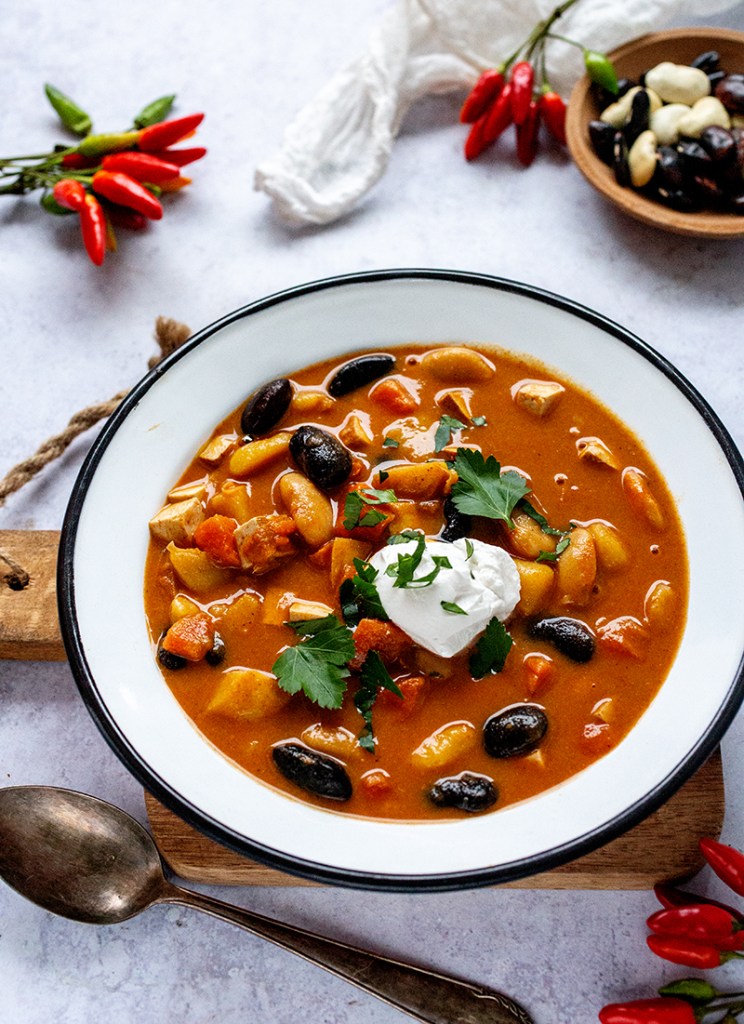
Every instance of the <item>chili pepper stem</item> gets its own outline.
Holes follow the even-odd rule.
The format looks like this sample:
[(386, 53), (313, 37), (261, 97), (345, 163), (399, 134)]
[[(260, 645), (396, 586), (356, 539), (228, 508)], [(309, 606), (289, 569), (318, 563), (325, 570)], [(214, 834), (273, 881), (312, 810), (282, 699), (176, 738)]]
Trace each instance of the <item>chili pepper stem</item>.
[(584, 51), (585, 48), (583, 44), (564, 36), (556, 33), (547, 33), (546, 38), (563, 42), (567, 44), (575, 47)]

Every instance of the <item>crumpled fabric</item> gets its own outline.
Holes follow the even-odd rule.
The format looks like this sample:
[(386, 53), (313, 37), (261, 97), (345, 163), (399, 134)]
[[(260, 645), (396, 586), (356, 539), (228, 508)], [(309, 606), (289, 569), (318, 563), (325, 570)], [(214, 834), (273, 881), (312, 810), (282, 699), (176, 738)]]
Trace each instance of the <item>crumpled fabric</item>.
[[(554, 0), (397, 0), (370, 35), (367, 52), (341, 69), (287, 127), (281, 149), (256, 168), (254, 186), (270, 196), (281, 218), (293, 225), (328, 224), (350, 211), (384, 174), (397, 133), (411, 105), (427, 94), (468, 90), (484, 68), (500, 64), (554, 8)], [(556, 23), (554, 30), (601, 52), (610, 51), (625, 41), (668, 26), (683, 18), (704, 18), (738, 5), (730, 0), (581, 0)], [(552, 40), (547, 47), (549, 82), (565, 97), (583, 72), (581, 51), (574, 47)]]

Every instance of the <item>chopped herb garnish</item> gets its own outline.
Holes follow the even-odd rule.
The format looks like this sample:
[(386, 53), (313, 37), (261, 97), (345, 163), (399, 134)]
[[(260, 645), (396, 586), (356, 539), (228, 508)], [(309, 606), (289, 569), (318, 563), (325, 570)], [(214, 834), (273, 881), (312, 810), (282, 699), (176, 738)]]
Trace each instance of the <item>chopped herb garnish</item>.
[(359, 745), (368, 752), (374, 753), (375, 745), (372, 718), (372, 709), (381, 688), (386, 689), (402, 699), (403, 695), (389, 674), (378, 652), (371, 650), (367, 655), (361, 669), (361, 683), (354, 696), (354, 704), (364, 720), (365, 724), (363, 729), (358, 738)]
[(358, 526), (371, 527), (379, 524), (387, 518), (384, 513), (369, 506), (387, 503), (396, 503), (398, 499), (393, 490), (381, 490), (370, 487), (351, 491), (346, 495), (344, 507), (344, 526), (347, 530), (351, 530)]
[(466, 428), (467, 424), (454, 417), (447, 415), (443, 415), (440, 419), (435, 435), (434, 444), (435, 451), (439, 452), (450, 444), (452, 432)]
[(289, 624), (301, 638), (295, 646), (285, 649), (274, 664), (272, 669), (282, 689), (291, 694), (301, 691), (311, 700), (325, 708), (337, 708), (341, 706), (350, 670), (345, 665), (356, 655), (351, 631), (339, 622), (334, 614), (321, 619), (303, 621)]
[(570, 543), (570, 538), (568, 534), (565, 534), (558, 542), (554, 551), (540, 551), (540, 552), (535, 560), (537, 562), (544, 562), (548, 561), (552, 562), (556, 561), (561, 554), (566, 550)]
[(465, 538), (466, 557), (465, 561), (470, 560), (474, 553), (474, 544), (469, 538)]
[(570, 533), (574, 528), (574, 524), (570, 524), (565, 530), (555, 528), (549, 525), (548, 520), (531, 505), (527, 500), (523, 498), (521, 505), (526, 514), (536, 522), (545, 534), (559, 538), (558, 542), (554, 551), (541, 551), (535, 561), (555, 561), (570, 544)]
[(507, 657), (513, 643), (513, 639), (500, 621), (495, 617), (490, 620), (484, 632), (477, 641), (475, 649), (469, 658), (469, 666), (471, 674), (475, 679), (479, 679), (488, 674), (502, 671)]
[(388, 472), (384, 470), (380, 470), (378, 475), (379, 479), (379, 482), (382, 483), (388, 478), (389, 474)]
[(386, 436), (383, 441), (382, 446), (386, 448), (398, 448), (400, 442), (391, 437)]
[(440, 604), (443, 610), (453, 614), (464, 615), (468, 615), (468, 612), (455, 603), (446, 601), (441, 601)]
[(512, 529), (514, 525), (511, 516), (515, 506), (531, 491), (524, 478), (517, 472), (512, 470), (502, 473), (499, 462), (491, 455), (486, 460), (480, 452), (472, 449), (458, 448), (454, 464), (458, 479), (453, 486), (451, 496), (456, 508), (464, 514), (481, 516), (506, 522)]
[(356, 571), (355, 575), (343, 581), (339, 590), (342, 615), (347, 625), (356, 626), (361, 618), (373, 618), (387, 621), (388, 617), (381, 602), (375, 581), (379, 573), (374, 567), (355, 557), (354, 564)]
[(405, 543), (409, 541), (418, 541), (423, 534), (419, 531), (407, 529), (396, 534), (392, 534), (388, 539), (386, 543), (388, 545), (393, 545)]
[(416, 542), (415, 551), (399, 554), (396, 562), (389, 565), (386, 569), (386, 574), (394, 579), (394, 588), (421, 588), (431, 585), (442, 569), (452, 569), (451, 564), (446, 556), (432, 555), (434, 567), (430, 572), (423, 576), (416, 578), (415, 573), (421, 563), (426, 547), (425, 534), (406, 531), (409, 535), (404, 539)]
[(477, 427), (483, 426), (487, 425), (487, 421), (486, 417), (481, 415), (482, 416), (477, 416), (472, 419), (472, 424)]

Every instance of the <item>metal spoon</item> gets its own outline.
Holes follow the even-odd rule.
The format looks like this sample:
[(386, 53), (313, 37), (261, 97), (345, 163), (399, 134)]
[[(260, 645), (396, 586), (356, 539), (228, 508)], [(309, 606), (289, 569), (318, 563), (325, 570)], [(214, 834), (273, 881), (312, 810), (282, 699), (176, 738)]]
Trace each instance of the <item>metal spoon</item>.
[(140, 824), (117, 807), (88, 795), (60, 788), (27, 786), (0, 789), (0, 876), (21, 895), (52, 912), (74, 920), (96, 924), (113, 924), (129, 919), (154, 904), (169, 903), (190, 906), (237, 925), (292, 952), (342, 978), (426, 1024), (534, 1024), (520, 1004), (495, 991), (367, 952), (176, 886), (166, 878), (155, 842)]

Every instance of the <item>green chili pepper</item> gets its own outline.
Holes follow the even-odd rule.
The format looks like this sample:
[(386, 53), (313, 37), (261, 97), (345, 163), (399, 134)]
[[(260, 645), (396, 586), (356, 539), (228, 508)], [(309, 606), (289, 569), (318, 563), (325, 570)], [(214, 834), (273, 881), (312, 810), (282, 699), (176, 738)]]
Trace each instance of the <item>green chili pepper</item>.
[(659, 995), (680, 998), (694, 1004), (705, 1004), (716, 998), (719, 993), (709, 982), (695, 978), (684, 978), (670, 983), (659, 989)]
[(50, 192), (43, 195), (40, 201), (41, 207), (48, 213), (59, 216), (74, 214), (73, 210), (63, 207), (58, 203), (53, 194)]
[(77, 149), (78, 153), (86, 157), (97, 157), (108, 153), (121, 151), (133, 148), (139, 139), (139, 131), (88, 135), (82, 140)]
[(615, 68), (606, 55), (596, 51), (585, 49), (583, 53), (584, 62), (587, 73), (592, 81), (606, 89), (613, 94), (618, 95), (618, 80)]
[(44, 88), (47, 98), (59, 117), (63, 125), (77, 135), (84, 136), (91, 130), (92, 124), (90, 116), (71, 99), (55, 87), (47, 83)]
[(133, 121), (134, 125), (138, 128), (144, 128), (162, 121), (167, 117), (173, 105), (176, 98), (175, 94), (161, 97), (146, 105), (136, 116)]

